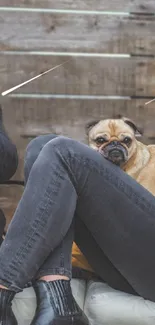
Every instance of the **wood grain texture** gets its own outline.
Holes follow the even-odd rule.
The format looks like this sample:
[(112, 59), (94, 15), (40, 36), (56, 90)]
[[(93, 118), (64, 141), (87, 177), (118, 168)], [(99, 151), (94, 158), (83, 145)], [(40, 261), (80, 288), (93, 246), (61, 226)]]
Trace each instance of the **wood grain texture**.
[(155, 8), (155, 4), (154, 0), (127, 0), (129, 1), (123, 0), (110, 0), (112, 1), (104, 0), (84, 0), (86, 1), (80, 0), (73, 1), (71, 0), (43, 0), (45, 1), (39, 0), (1, 0), (1, 6), (11, 6), (30, 7), (34, 8), (35, 7), (45, 8), (64, 9), (88, 10), (98, 10), (119, 11), (123, 11), (127, 12), (129, 11), (148, 12), (152, 12)]
[[(142, 122), (146, 120), (147, 110), (144, 106), (145, 100), (86, 100), (52, 99), (19, 99), (12, 98), (4, 100), (3, 109), (6, 116), (11, 110), (14, 115), (14, 132), (19, 136), (25, 136), (29, 134), (34, 136), (39, 134), (52, 133), (67, 135), (84, 142), (85, 134), (84, 125), (90, 120), (98, 118), (110, 116), (113, 114), (119, 113)], [(7, 117), (6, 119), (6, 126), (7, 124)]]
[(149, 16), (143, 17), (145, 16), (124, 17), (120, 16), (96, 16), (60, 14), (55, 14), (15, 12), (0, 12), (0, 28), (1, 32), (0, 47), (0, 51), (9, 50), (15, 50), (56, 51), (72, 51), (110, 53), (127, 53), (150, 54), (155, 53), (155, 22), (154, 17)]
[[(155, 96), (155, 62), (153, 59), (133, 58), (118, 59), (98, 58), (72, 58), (72, 60), (65, 65), (34, 81), (15, 91), (19, 93), (61, 94), (86, 95), (99, 95), (142, 96)], [(17, 85), (35, 76), (40, 73), (65, 61), (65, 58), (56, 57), (33, 56), (7, 55), (9, 56), (0, 55), (0, 92)]]

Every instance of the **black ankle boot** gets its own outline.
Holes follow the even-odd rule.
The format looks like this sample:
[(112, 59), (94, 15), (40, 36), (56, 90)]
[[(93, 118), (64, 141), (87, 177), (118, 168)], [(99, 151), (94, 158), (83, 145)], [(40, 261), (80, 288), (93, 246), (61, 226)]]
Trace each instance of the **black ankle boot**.
[(37, 307), (36, 314), (31, 324), (32, 325), (89, 325), (89, 321), (80, 308), (73, 297), (70, 285), (70, 281), (64, 280), (59, 280), (55, 281), (48, 282), (42, 281), (38, 281), (34, 287), (36, 293), (37, 299)]
[(12, 311), (11, 305), (12, 307), (12, 301), (14, 297), (15, 293), (11, 291), (3, 289), (0, 289), (0, 324), (3, 325), (18, 325), (18, 324), (14, 315)]

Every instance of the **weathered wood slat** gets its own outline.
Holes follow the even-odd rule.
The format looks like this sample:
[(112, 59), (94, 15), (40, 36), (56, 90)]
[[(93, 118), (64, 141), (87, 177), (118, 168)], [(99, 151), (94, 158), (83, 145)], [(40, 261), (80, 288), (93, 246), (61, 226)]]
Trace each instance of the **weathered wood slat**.
[(3, 103), (3, 107), (5, 118), (5, 123), (8, 128), (11, 122), (7, 123), (7, 117), (12, 111), (14, 115), (14, 131), (12, 128), (11, 132), (20, 136), (34, 135), (49, 133), (53, 133), (67, 135), (80, 140), (83, 141), (85, 137), (84, 125), (90, 120), (102, 117), (106, 117), (113, 114), (120, 113), (145, 123), (147, 115), (147, 106), (144, 107), (145, 100), (94, 100), (49, 99), (21, 99), (11, 98), (5, 100)]
[[(74, 58), (69, 62), (63, 66), (21, 88), (16, 91), (18, 93), (22, 92), (23, 93), (57, 94), (90, 95), (109, 95), (132, 96), (136, 95), (145, 96), (155, 96), (155, 61), (151, 59), (136, 58), (134, 57), (121, 59), (95, 58)], [(0, 55), (0, 92), (19, 84), (54, 66), (55, 66), (66, 60), (64, 59), (66, 58), (37, 56), (37, 58), (33, 56), (22, 56), (18, 55), (8, 56)]]
[(35, 8), (33, 7), (48, 8), (62, 9), (93, 10), (106, 10), (123, 11), (127, 12), (129, 11), (148, 12), (152, 12), (152, 10), (155, 10), (155, 4), (154, 0), (147, 0), (147, 2), (144, 0), (128, 0), (130, 1), (122, 0), (110, 0), (112, 1), (104, 0), (84, 0), (86, 1), (80, 0), (73, 1), (71, 0), (43, 0), (45, 1), (39, 0), (22, 0), (24, 1), (18, 0), (1, 0), (1, 6), (11, 6), (30, 7)]
[(74, 51), (113, 53), (130, 53), (151, 54), (155, 53), (155, 22), (154, 17), (148, 16), (127, 17), (119, 16), (89, 16), (85, 15), (32, 13), (18, 12), (0, 12), (0, 27), (1, 33), (0, 50), (25, 50), (60, 51)]

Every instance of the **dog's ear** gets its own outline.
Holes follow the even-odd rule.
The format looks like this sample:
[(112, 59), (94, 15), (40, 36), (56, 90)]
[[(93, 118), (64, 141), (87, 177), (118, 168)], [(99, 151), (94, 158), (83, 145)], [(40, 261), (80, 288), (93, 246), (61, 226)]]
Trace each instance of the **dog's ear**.
[(86, 135), (88, 135), (90, 131), (95, 125), (99, 123), (100, 120), (96, 120), (88, 122), (85, 126)]
[(143, 129), (139, 127), (131, 120), (127, 118), (123, 117), (122, 116), (122, 120), (133, 129), (136, 137), (139, 137), (143, 135)]

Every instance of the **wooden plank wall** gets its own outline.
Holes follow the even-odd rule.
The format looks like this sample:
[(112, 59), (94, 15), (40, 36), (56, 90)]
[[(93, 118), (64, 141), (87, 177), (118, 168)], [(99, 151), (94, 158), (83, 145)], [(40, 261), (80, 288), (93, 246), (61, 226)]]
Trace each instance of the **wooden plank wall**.
[[(121, 113), (136, 120), (138, 124), (144, 128), (144, 136), (143, 140), (147, 143), (154, 141), (155, 133), (155, 102), (145, 107), (144, 103), (155, 96), (155, 0), (149, 0), (75, 0), (1, 0), (0, 5), (0, 92), (16, 85), (66, 60), (71, 59), (68, 63), (45, 76), (23, 87), (6, 97), (1, 97), (6, 127), (17, 145), (20, 159), (19, 167), (14, 179), (23, 180), (23, 164), (24, 152), (27, 144), (31, 139), (39, 134), (44, 134), (53, 132), (70, 136), (81, 141), (86, 141), (84, 129), (84, 124), (89, 120), (110, 115), (114, 113)], [(23, 190), (18, 186), (0, 186), (0, 206), (4, 209), (9, 222)]]

